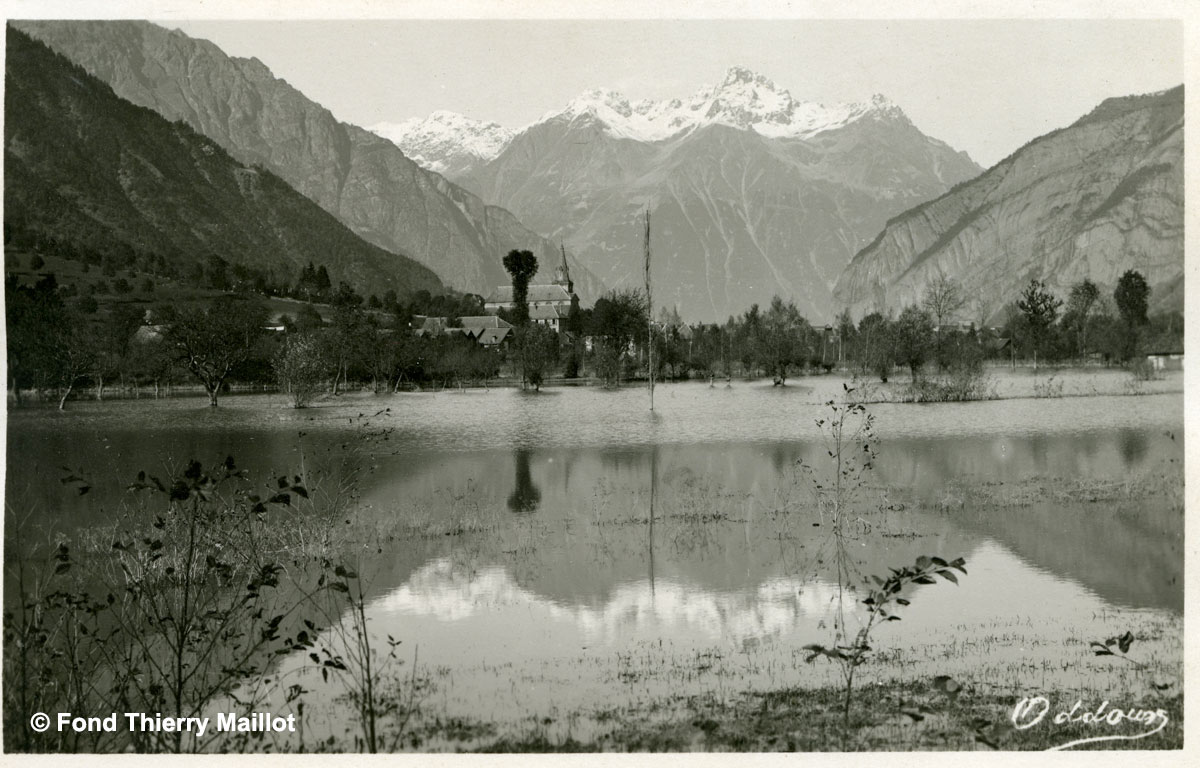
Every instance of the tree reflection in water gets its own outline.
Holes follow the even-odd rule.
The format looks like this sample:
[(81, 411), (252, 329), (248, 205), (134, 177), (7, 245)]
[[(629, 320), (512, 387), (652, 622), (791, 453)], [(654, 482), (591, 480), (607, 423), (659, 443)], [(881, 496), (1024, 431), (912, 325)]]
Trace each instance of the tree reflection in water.
[(530, 458), (532, 452), (528, 449), (517, 449), (515, 453), (515, 468), (514, 489), (507, 499), (507, 506), (510, 511), (519, 515), (531, 514), (537, 510), (541, 501), (541, 492), (532, 479), (530, 468)]

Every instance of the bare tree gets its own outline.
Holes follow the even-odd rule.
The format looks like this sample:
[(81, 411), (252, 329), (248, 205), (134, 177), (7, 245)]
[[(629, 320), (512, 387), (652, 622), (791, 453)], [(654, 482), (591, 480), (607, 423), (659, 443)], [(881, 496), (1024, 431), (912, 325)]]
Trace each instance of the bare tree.
[(934, 320), (940, 330), (946, 320), (953, 317), (966, 303), (967, 298), (959, 282), (943, 273), (939, 272), (935, 278), (927, 285), (920, 305), (925, 309)]
[(94, 369), (96, 362), (96, 333), (83, 318), (74, 313), (67, 313), (64, 319), (61, 331), (56, 339), (55, 360), (58, 383), (61, 387), (58, 409), (64, 410), (66, 401), (78, 381)]
[(220, 389), (236, 365), (246, 360), (255, 341), (261, 333), (266, 317), (266, 311), (256, 303), (231, 297), (221, 297), (205, 308), (190, 308), (174, 311), (167, 321), (166, 340), (178, 359), (203, 385), (210, 399), (210, 405), (216, 407)]
[(288, 334), (272, 362), (273, 369), (280, 386), (290, 397), (294, 408), (303, 408), (319, 397), (323, 390), (330, 368), (325, 355), (325, 347), (315, 332)]
[(997, 294), (987, 282), (981, 282), (971, 293), (970, 304), (972, 321), (976, 323), (976, 328), (980, 330), (986, 327), (999, 308), (1001, 303)]
[(967, 298), (958, 281), (939, 271), (937, 275), (927, 286), (921, 303), (922, 307), (935, 323), (935, 352), (939, 366), (946, 367), (946, 355), (943, 346), (943, 330), (946, 321), (954, 316), (966, 303)]

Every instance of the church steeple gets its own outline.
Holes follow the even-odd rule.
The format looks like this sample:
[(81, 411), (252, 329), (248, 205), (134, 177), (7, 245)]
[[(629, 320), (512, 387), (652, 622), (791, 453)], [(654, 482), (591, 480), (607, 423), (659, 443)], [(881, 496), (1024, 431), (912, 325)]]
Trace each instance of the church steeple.
[(565, 286), (569, 294), (573, 294), (573, 283), (570, 277), (565, 251), (564, 245), (560, 241), (560, 250), (562, 258), (560, 264), (556, 269), (554, 283)]

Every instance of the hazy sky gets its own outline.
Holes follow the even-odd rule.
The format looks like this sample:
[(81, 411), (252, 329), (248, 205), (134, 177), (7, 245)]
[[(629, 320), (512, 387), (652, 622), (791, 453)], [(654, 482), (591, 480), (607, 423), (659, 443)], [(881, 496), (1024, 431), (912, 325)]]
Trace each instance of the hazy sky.
[(990, 166), (1032, 138), (1072, 122), (1107, 97), (1165, 89), (1183, 82), (1183, 26), (1179, 21), (1127, 20), (929, 21), (693, 20), (569, 21), (565, 20), (359, 21), (172, 21), (160, 23), (215, 42), (230, 55), (258, 57), (277, 74), (346, 121), (362, 125), (398, 121), (445, 109), (515, 127), (525, 125), (591, 87), (616, 88), (632, 99), (689, 96), (697, 87), (719, 81), (731, 65), (744, 65), (774, 80), (798, 99), (827, 102), (856, 101), (881, 92), (896, 102), (922, 131), (970, 154), (981, 166)]

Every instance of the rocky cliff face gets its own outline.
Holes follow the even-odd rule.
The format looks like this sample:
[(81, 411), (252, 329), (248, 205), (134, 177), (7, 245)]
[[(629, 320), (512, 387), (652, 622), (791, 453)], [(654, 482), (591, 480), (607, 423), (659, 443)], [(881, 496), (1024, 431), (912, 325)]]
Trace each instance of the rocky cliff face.
[[(15, 23), (111, 86), (120, 97), (156, 111), (171, 120), (181, 120), (218, 143), (236, 159), (268, 168), (371, 243), (393, 252), (412, 256), (453, 287), (487, 295), (496, 285), (509, 282), (500, 260), (509, 249), (526, 248), (535, 252), (547, 280), (560, 259), (557, 246), (527, 229), (509, 212), (492, 206), (409, 160), (394, 144), (361, 128), (338, 122), (329, 111), (272, 74), (258, 59), (232, 59), (211, 43), (144, 22), (53, 22)], [(581, 297), (594, 297), (602, 287), (576, 262), (572, 274)]]
[(1159, 296), (1180, 296), (1183, 271), (1183, 86), (1158, 94), (1110, 99), (1072, 125), (1036, 139), (976, 179), (927, 204), (921, 205), (891, 220), (874, 241), (856, 255), (836, 285), (836, 301), (851, 306), (857, 316), (873, 310), (895, 310), (919, 300), (930, 280), (941, 273), (960, 279), (970, 300), (966, 318), (980, 323), (995, 321), (1031, 278), (1042, 280), (1064, 298), (1071, 284), (1085, 278), (1109, 287), (1129, 268), (1140, 270)]
[[(851, 257), (895, 214), (938, 195), (981, 170), (968, 157), (921, 133), (896, 105), (879, 95), (864, 103), (826, 106), (797, 100), (763, 76), (735, 66), (720, 84), (700, 89), (688, 99), (632, 103), (612, 91), (591, 91), (515, 134), (494, 159), (458, 170), (454, 179), (484, 198), (513, 212), (538, 233), (563, 241), (608, 285), (636, 287), (642, 285), (643, 212), (651, 211), (653, 264), (656, 304), (675, 305), (686, 320), (723, 320), (777, 294), (792, 299), (814, 321), (830, 320), (836, 309), (830, 289)], [(449, 129), (444, 122), (405, 137), (403, 147), (434, 158)]]

